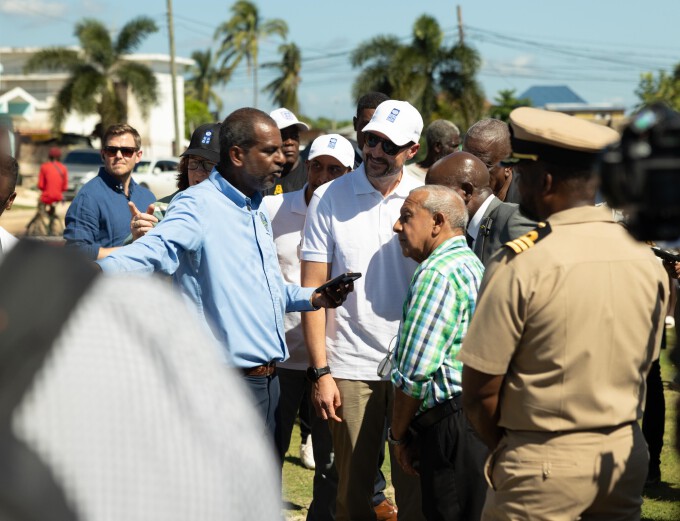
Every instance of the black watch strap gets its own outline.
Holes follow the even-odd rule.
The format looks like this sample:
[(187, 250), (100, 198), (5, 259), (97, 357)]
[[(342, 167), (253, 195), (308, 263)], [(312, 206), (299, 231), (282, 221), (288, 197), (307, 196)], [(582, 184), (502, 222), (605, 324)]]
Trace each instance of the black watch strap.
[(311, 367), (307, 368), (306, 374), (309, 381), (313, 383), (316, 382), (323, 376), (332, 373), (329, 366), (319, 368)]

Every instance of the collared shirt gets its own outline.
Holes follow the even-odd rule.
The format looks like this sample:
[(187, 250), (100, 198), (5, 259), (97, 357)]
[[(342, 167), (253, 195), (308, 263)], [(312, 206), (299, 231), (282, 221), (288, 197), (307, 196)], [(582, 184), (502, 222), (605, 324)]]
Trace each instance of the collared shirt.
[(285, 311), (306, 311), (314, 309), (309, 301), (314, 289), (284, 284), (276, 254), (269, 217), (259, 192), (249, 199), (213, 169), (209, 179), (178, 194), (169, 205), (165, 218), (148, 234), (98, 262), (105, 272), (159, 272), (173, 275), (173, 279), (207, 320), (214, 334), (235, 366), (244, 368), (257, 366), (273, 360), (282, 361), (288, 357), (283, 316)]
[(475, 308), (476, 299), (484, 271), (483, 265), (467, 246), (464, 236), (456, 236), (439, 245), (425, 261), (416, 270), (404, 305), (398, 345), (395, 350), (395, 365), (391, 377), (395, 386), (410, 397), (423, 400), (419, 411), (425, 411), (451, 398), (461, 390), (462, 363), (455, 358), (459, 351)]
[(331, 277), (350, 271), (361, 272), (364, 276), (354, 282), (354, 290), (341, 307), (326, 312), (326, 330), (327, 359), (335, 377), (356, 380), (378, 380), (377, 367), (386, 354), (391, 340), (397, 334), (402, 304), (407, 293), (410, 280), (417, 265), (414, 261), (403, 256), (398, 239), (392, 228), (399, 216), (401, 207), (411, 190), (422, 184), (404, 172), (395, 190), (385, 197), (370, 184), (362, 164), (358, 169), (319, 187), (314, 193), (309, 205), (301, 252), (302, 260), (331, 264)]
[[(303, 188), (297, 191), (264, 197), (264, 202), (270, 215), (278, 259), (284, 281), (289, 284), (299, 285), (301, 280), (300, 265), (300, 249), (307, 208), (305, 197), (306, 183)], [(284, 318), (286, 333), (286, 341), (290, 354), (290, 359), (283, 363), (282, 367), (295, 370), (305, 370), (309, 365), (309, 361), (302, 330), (300, 313), (292, 312), (286, 314)]]
[(472, 218), (471, 218), (467, 228), (467, 234), (471, 237), (473, 241), (470, 247), (473, 248), (478, 236), (482, 220), (487, 209), (491, 203), (496, 197), (495, 195), (491, 194), (482, 204)]
[(78, 247), (90, 260), (96, 260), (100, 247), (108, 248), (123, 245), (130, 231), (130, 220), (131, 216), (128, 206), (129, 201), (133, 201), (139, 210), (145, 211), (149, 204), (155, 202), (155, 196), (151, 191), (139, 185), (131, 177), (129, 185), (129, 198), (125, 195), (122, 183), (101, 167), (97, 177), (86, 183), (73, 200), (66, 214), (64, 237), (67, 245)]
[(550, 231), (519, 255), (506, 247), (497, 255), (484, 276), (476, 311), (458, 358), (465, 365), (488, 375), (504, 375), (499, 404), (499, 425), (505, 429), (556, 432), (609, 427), (640, 419), (645, 395), (645, 376), (658, 353), (667, 301), (668, 277), (649, 248), (635, 241), (622, 226), (614, 222), (608, 210), (585, 205), (559, 212), (549, 216)]

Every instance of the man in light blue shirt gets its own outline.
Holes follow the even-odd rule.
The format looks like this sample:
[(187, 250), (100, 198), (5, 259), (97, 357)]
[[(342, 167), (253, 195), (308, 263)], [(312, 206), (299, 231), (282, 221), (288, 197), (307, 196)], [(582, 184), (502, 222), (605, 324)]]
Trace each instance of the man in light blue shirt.
[(220, 161), (207, 180), (180, 193), (172, 201), (163, 220), (150, 232), (130, 245), (119, 249), (98, 263), (105, 272), (165, 273), (173, 275), (173, 279), (206, 319), (214, 335), (224, 348), (231, 363), (243, 372), (246, 382), (253, 391), (268, 429), (274, 432), (279, 393), (275, 364), (288, 358), (283, 315), (286, 311), (306, 311), (340, 305), (352, 284), (326, 292), (285, 284), (281, 275), (273, 240), (271, 223), (260, 192), (273, 185), (280, 176), (285, 160), (280, 133), (274, 121), (265, 112), (245, 107), (234, 112), (225, 119), (220, 132)]

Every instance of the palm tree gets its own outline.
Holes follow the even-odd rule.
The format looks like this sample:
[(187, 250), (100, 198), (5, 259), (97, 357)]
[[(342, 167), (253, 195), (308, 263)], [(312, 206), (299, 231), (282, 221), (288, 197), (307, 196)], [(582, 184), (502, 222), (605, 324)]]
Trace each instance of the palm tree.
[(476, 74), (481, 64), (481, 57), (475, 49), (463, 43), (458, 43), (447, 52), (440, 77), (440, 86), (442, 94), (439, 105), (448, 105), (448, 112), (452, 114), (451, 118), (459, 124), (462, 128), (466, 129), (484, 116), (485, 97), (482, 89), (476, 78)]
[(292, 42), (280, 45), (279, 50), (282, 56), (281, 62), (263, 64), (263, 67), (270, 67), (279, 69), (280, 75), (265, 87), (264, 91), (268, 92), (271, 96), (273, 101), (279, 106), (288, 108), (294, 113), (298, 113), (300, 108), (297, 93), (298, 86), (301, 82), (300, 74), (301, 68), (301, 53), (299, 47)]
[(393, 36), (377, 36), (359, 45), (351, 54), (350, 60), (353, 67), (364, 67), (358, 75), (353, 85), (352, 92), (355, 99), (357, 99), (367, 92), (375, 91), (384, 93), (391, 98), (397, 98), (397, 86), (399, 71), (395, 64), (398, 53), (402, 46), (398, 38)]
[(217, 56), (222, 59), (222, 67), (227, 69), (227, 73), (231, 74), (245, 57), (248, 75), (252, 74), (253, 80), (253, 106), (257, 107), (258, 86), (257, 77), (259, 46), (260, 39), (273, 35), (277, 35), (285, 40), (288, 30), (286, 22), (281, 19), (262, 20), (259, 14), (257, 6), (248, 0), (239, 0), (231, 6), (232, 17), (217, 28), (215, 32), (215, 39), (220, 41)]
[(215, 67), (215, 63), (211, 48), (205, 51), (194, 51), (191, 56), (196, 65), (190, 71), (192, 76), (186, 80), (186, 94), (208, 106), (212, 103), (220, 113), (223, 105), (220, 97), (213, 89), (214, 85), (226, 82), (229, 79), (226, 70)]
[(81, 50), (59, 47), (49, 48), (35, 53), (25, 66), (25, 72), (30, 73), (39, 70), (67, 70), (71, 75), (58, 93), (51, 114), (54, 130), (59, 131), (68, 112), (74, 111), (84, 114), (97, 113), (100, 118), (99, 128), (105, 129), (111, 124), (127, 121), (126, 93), (128, 89), (133, 93), (144, 116), (158, 98), (158, 84), (152, 70), (145, 65), (124, 59), (125, 55), (132, 53), (148, 35), (158, 30), (154, 20), (141, 16), (130, 21), (122, 28), (114, 42), (105, 26), (96, 19), (84, 19), (76, 24), (75, 33), (80, 43)]

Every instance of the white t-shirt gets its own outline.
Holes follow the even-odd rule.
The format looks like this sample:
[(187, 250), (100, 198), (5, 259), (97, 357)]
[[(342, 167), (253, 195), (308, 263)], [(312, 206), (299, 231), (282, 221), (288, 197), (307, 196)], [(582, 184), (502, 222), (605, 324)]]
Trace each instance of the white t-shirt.
[(18, 242), (18, 239), (4, 229), (0, 225), (0, 243), (1, 247), (0, 251), (0, 255), (5, 254)]
[(326, 343), (328, 363), (335, 377), (354, 380), (378, 380), (377, 367), (386, 354), (391, 340), (397, 333), (403, 305), (411, 279), (417, 265), (414, 261), (403, 256), (398, 239), (392, 228), (400, 214), (401, 206), (411, 190), (423, 184), (405, 173), (394, 191), (385, 197), (371, 185), (362, 164), (358, 169), (321, 187), (315, 191), (309, 206), (303, 237), (301, 256), (303, 260), (332, 264), (331, 277), (350, 271), (361, 272), (364, 276), (354, 282), (354, 290), (343, 305), (336, 309), (327, 311)]
[[(285, 283), (300, 285), (300, 248), (307, 207), (305, 200), (306, 185), (301, 190), (265, 197), (264, 201), (270, 217), (278, 259)], [(278, 365), (288, 369), (305, 370), (309, 365), (309, 359), (305, 345), (301, 323), (301, 314), (297, 312), (290, 312), (285, 314), (284, 319), (286, 334), (286, 341), (290, 355), (290, 359)]]

